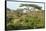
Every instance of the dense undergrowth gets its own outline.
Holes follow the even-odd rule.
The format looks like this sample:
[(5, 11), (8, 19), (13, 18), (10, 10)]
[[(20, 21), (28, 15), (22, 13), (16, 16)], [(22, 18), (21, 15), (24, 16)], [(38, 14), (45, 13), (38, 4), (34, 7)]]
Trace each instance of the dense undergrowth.
[[(42, 11), (35, 11), (35, 13), (33, 12), (28, 13), (24, 14), (14, 13), (15, 12), (11, 13), (12, 12), (8, 13), (7, 14), (7, 21), (6, 19), (7, 22), (6, 23), (7, 29), (11, 30), (14, 29), (12, 30), (17, 29), (15, 30), (20, 29), (33, 29), (44, 28), (45, 27), (44, 22), (45, 22), (44, 19), (45, 19), (44, 16), (44, 12)], [(10, 18), (9, 19), (9, 17), (10, 17)]]

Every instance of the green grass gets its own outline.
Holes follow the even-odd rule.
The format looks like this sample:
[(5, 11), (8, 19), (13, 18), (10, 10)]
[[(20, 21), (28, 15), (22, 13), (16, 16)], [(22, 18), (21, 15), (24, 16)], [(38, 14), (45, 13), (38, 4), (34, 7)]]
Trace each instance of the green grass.
[[(10, 16), (12, 17), (8, 19), (11, 19), (11, 20), (9, 20), (9, 22), (7, 23), (7, 29), (13, 29), (14, 30), (14, 29), (34, 29), (35, 28), (35, 29), (38, 29), (38, 28), (44, 28), (46, 26), (44, 24), (45, 21), (44, 21), (44, 13), (39, 11), (39, 12), (33, 14), (33, 15), (31, 15), (33, 12), (25, 15), (21, 15), (21, 14), (14, 14), (15, 16), (12, 16), (12, 14)], [(12, 19), (11, 18), (12, 18)]]

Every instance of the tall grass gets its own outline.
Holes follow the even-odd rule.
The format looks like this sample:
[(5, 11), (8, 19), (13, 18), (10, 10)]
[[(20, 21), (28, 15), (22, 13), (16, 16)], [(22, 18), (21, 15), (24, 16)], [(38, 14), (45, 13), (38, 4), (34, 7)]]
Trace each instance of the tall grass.
[[(9, 22), (7, 23), (7, 29), (34, 29), (34, 28), (36, 29), (36, 28), (44, 28), (45, 26), (44, 24), (45, 21), (44, 20), (45, 18), (44, 18), (44, 13), (42, 11), (35, 11), (35, 13), (33, 13), (33, 12), (31, 13), (32, 12), (28, 13), (25, 15), (25, 14), (23, 14), (21, 15), (21, 14), (18, 14), (17, 13), (16, 14), (15, 13), (10, 15), (12, 17), (8, 18), (9, 20), (8, 20)], [(13, 15), (15, 15), (13, 16)], [(9, 16), (9, 15), (8, 16)], [(12, 18), (12, 19), (11, 18)], [(11, 20), (10, 19), (11, 19)]]

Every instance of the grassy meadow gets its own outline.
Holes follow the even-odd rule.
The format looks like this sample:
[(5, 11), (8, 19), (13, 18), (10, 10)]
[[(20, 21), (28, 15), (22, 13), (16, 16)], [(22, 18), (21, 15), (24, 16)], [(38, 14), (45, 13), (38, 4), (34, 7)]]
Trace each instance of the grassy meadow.
[[(7, 9), (6, 14), (6, 28), (9, 30), (18, 30), (31, 29), (36, 29), (45, 28), (45, 10), (40, 9), (43, 8), (39, 6), (34, 4), (22, 4), (18, 7), (21, 7), (25, 6), (26, 8), (21, 9), (23, 8), (18, 9), (18, 8), (15, 10), (14, 10), (7, 8), (6, 11)], [(30, 9), (28, 8), (31, 7)]]
[(15, 11), (9, 11), (11, 10), (7, 11), (6, 19), (6, 23), (7, 29), (12, 30), (16, 29), (14, 30), (22, 29), (33, 29), (44, 28), (45, 27), (44, 23), (45, 23), (44, 19), (45, 20), (44, 14), (44, 10), (36, 11), (32, 11), (29, 13), (19, 13)]

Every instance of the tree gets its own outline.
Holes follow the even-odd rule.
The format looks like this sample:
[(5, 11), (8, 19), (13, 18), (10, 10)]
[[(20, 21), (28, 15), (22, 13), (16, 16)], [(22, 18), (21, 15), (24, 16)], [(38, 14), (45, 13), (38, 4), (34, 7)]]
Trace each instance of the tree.
[(33, 7), (39, 9), (43, 8), (39, 6), (34, 4), (21, 4), (20, 7), (26, 6), (27, 7)]

